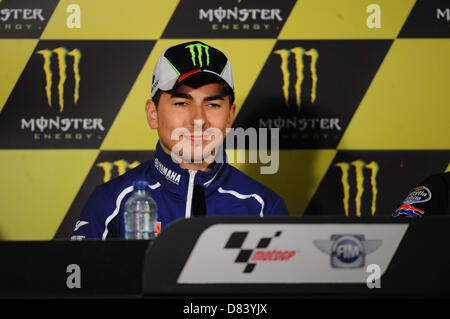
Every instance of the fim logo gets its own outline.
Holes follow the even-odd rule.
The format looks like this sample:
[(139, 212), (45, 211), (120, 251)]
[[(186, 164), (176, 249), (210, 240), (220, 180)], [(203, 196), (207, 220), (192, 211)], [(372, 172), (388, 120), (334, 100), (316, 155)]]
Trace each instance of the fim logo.
[(274, 249), (272, 250), (265, 250), (270, 244), (273, 238), (281, 236), (282, 231), (277, 231), (273, 237), (265, 237), (260, 239), (257, 245), (254, 249), (243, 249), (243, 244), (249, 232), (233, 232), (229, 238), (224, 248), (227, 249), (238, 249), (239, 251), (237, 256), (234, 262), (245, 264), (243, 273), (252, 273), (256, 265), (256, 262), (287, 261), (291, 259), (296, 254), (296, 250), (287, 250), (283, 251)]
[(52, 58), (55, 53), (58, 65), (59, 73), (59, 81), (57, 87), (59, 98), (60, 113), (62, 113), (64, 106), (64, 86), (67, 78), (66, 71), (67, 69), (66, 56), (73, 56), (73, 65), (72, 65), (75, 83), (73, 96), (75, 105), (77, 104), (79, 97), (79, 87), (81, 78), (80, 77), (79, 65), (81, 58), (81, 50), (75, 49), (69, 52), (65, 47), (59, 47), (53, 50), (45, 49), (35, 52), (43, 57), (43, 69), (45, 74), (46, 82), (45, 90), (49, 107), (52, 107), (52, 101), (51, 97), (52, 87), (52, 78), (53, 76), (51, 68)]
[(202, 53), (203, 49), (205, 50), (206, 62), (206, 66), (209, 66), (209, 61), (210, 63), (209, 56), (209, 46), (199, 43), (194, 43), (196, 44), (191, 44), (186, 46), (185, 48), (189, 49), (189, 51), (191, 55), (192, 62), (194, 66), (197, 66), (196, 57), (197, 54), (197, 56), (199, 67), (201, 68), (203, 67), (202, 58), (203, 54)]
[(378, 163), (373, 161), (367, 164), (361, 160), (357, 160), (350, 163), (344, 162), (337, 163), (333, 166), (340, 168), (342, 174), (341, 177), (341, 181), (343, 189), (343, 204), (346, 216), (349, 217), (349, 203), (350, 195), (349, 172), (351, 167), (353, 167), (355, 171), (356, 192), (355, 196), (356, 216), (359, 217), (361, 216), (361, 210), (362, 196), (364, 192), (364, 168), (371, 171), (370, 180), (371, 188), (372, 192), (371, 207), (371, 216), (374, 216), (376, 209), (376, 200), (378, 192), (376, 181), (376, 177), (378, 173), (379, 169)]
[(289, 71), (289, 61), (292, 56), (295, 62), (295, 72), (296, 80), (294, 85), (296, 102), (298, 110), (300, 112), (301, 102), (301, 95), (302, 91), (301, 88), (304, 78), (304, 57), (305, 55), (310, 57), (310, 69), (312, 82), (311, 93), (310, 92), (311, 103), (314, 103), (316, 98), (316, 93), (318, 78), (316, 65), (319, 57), (319, 52), (315, 49), (311, 49), (307, 51), (301, 47), (297, 47), (289, 49), (280, 49), (273, 52), (275, 54), (279, 55), (281, 59), (281, 63), (280, 68), (282, 73), (283, 81), (282, 89), (286, 104), (287, 106), (289, 102), (289, 91), (291, 75)]
[(364, 235), (332, 235), (329, 240), (314, 240), (313, 243), (319, 250), (331, 256), (331, 267), (336, 268), (362, 268), (365, 264), (365, 256), (377, 250), (382, 245), (382, 240), (365, 240)]

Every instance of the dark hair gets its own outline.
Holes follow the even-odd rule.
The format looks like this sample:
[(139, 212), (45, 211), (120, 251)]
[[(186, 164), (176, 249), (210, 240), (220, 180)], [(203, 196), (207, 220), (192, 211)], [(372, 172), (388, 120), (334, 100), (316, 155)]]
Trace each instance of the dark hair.
[(195, 89), (199, 88), (205, 85), (213, 83), (218, 83), (222, 85), (223, 89), (222, 93), (226, 96), (229, 96), (230, 102), (230, 107), (234, 102), (235, 98), (233, 90), (226, 84), (224, 80), (220, 79), (214, 75), (205, 73), (197, 74), (192, 75), (184, 80), (183, 80), (181, 84), (176, 86), (175, 88), (169, 91), (164, 91), (158, 90), (152, 99), (156, 106), (158, 106), (159, 100), (162, 92), (170, 93), (177, 89), (179, 86), (184, 85), (191, 87)]

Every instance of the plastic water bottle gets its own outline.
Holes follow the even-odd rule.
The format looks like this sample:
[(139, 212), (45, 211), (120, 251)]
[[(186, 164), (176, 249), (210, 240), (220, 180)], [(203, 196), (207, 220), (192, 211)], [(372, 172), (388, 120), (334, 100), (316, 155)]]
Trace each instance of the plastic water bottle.
[(157, 211), (157, 205), (153, 198), (150, 195), (148, 191), (149, 187), (147, 181), (137, 181), (133, 183), (134, 192), (125, 203), (124, 223), (125, 225), (125, 239), (148, 239), (156, 237), (156, 225), (158, 216)]

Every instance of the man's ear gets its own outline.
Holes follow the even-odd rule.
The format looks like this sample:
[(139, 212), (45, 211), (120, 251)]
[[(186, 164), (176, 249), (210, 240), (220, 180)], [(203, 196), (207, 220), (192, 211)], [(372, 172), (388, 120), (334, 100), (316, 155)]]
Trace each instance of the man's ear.
[(234, 118), (236, 110), (236, 105), (234, 104), (233, 103), (230, 107), (229, 116), (227, 122), (227, 126), (226, 126), (227, 128), (231, 128)]
[(145, 109), (147, 117), (147, 122), (148, 120), (149, 125), (152, 129), (156, 129), (158, 128), (158, 124), (157, 109), (155, 103), (152, 101), (154, 100), (149, 99), (146, 103)]

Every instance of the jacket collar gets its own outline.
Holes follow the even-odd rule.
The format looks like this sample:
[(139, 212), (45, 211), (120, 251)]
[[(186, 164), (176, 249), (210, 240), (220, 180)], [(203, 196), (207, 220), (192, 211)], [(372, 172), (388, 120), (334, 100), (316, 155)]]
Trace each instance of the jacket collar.
[(165, 153), (158, 140), (154, 157), (151, 162), (149, 173), (158, 182), (168, 191), (177, 195), (182, 198), (186, 198), (190, 181), (193, 185), (200, 184), (204, 186), (206, 196), (216, 190), (222, 184), (229, 170), (229, 166), (226, 162), (227, 158), (225, 152), (222, 163), (212, 163), (212, 170), (208, 172), (204, 171), (194, 171), (181, 168), (178, 164), (174, 162), (169, 154)]

